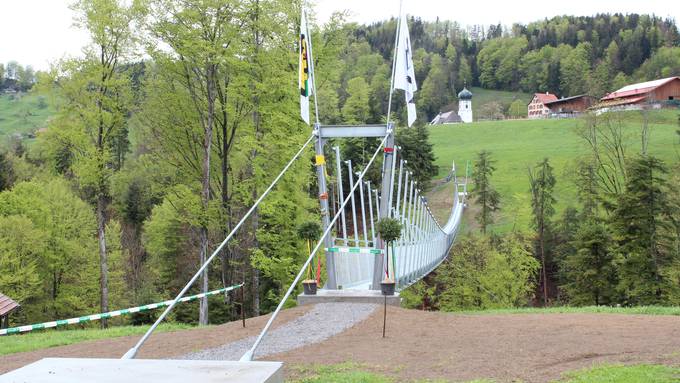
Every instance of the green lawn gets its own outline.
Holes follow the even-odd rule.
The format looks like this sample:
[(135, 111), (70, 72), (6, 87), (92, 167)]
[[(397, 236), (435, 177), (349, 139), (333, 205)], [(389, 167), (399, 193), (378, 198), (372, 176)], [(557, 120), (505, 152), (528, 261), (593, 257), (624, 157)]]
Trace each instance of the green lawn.
[(33, 132), (45, 126), (49, 117), (55, 113), (54, 108), (49, 105), (49, 100), (43, 99), (45, 104), (41, 108), (41, 96), (30, 93), (23, 93), (15, 97), (15, 99), (8, 95), (0, 93), (0, 140), (15, 133), (26, 134)]
[(680, 306), (675, 307), (659, 306), (614, 307), (602, 306), (596, 306), (574, 307), (565, 306), (561, 307), (535, 308), (519, 308), (497, 309), (484, 310), (462, 311), (454, 312), (459, 314), (482, 315), (511, 314), (544, 314), (567, 313), (614, 314), (641, 315), (669, 315), (680, 316)]
[[(104, 330), (96, 328), (63, 330), (57, 330), (51, 329), (17, 335), (0, 336), (0, 355), (4, 355), (72, 344), (93, 340), (119, 337), (131, 335), (141, 335), (148, 330), (149, 326), (118, 326)], [(163, 332), (180, 330), (192, 328), (190, 325), (178, 324), (162, 324), (155, 330), (158, 332)]]
[[(676, 383), (680, 381), (680, 369), (659, 365), (643, 365), (630, 366), (616, 365), (601, 365), (578, 371), (565, 373), (561, 379), (552, 383)], [(368, 372), (360, 366), (352, 364), (341, 364), (333, 366), (319, 366), (303, 369), (310, 375), (306, 378), (291, 381), (291, 383), (389, 383), (402, 382), (403, 380), (394, 379), (387, 376)], [(413, 383), (453, 383), (454, 381), (442, 379), (443, 380), (418, 380)], [(465, 382), (468, 383), (493, 383), (493, 380), (484, 379)]]
[[(516, 221), (518, 227), (527, 227), (530, 219), (530, 201), (527, 168), (547, 156), (555, 170), (557, 181), (555, 192), (558, 213), (567, 206), (576, 204), (576, 189), (570, 173), (577, 161), (587, 154), (587, 148), (576, 132), (579, 125), (584, 123), (581, 119), (564, 119), (562, 120), (515, 120), (480, 122), (468, 124), (440, 125), (430, 127), (430, 137), (440, 169), (439, 177), (444, 177), (449, 171), (452, 161), (455, 160), (459, 174), (464, 174), (465, 161), (475, 159), (476, 153), (485, 149), (491, 151), (495, 160), (497, 169), (492, 179), (494, 185), (501, 195), (502, 201), (502, 210), (499, 221), (491, 228), (497, 231), (508, 231)], [(649, 153), (658, 156), (667, 161), (677, 162), (680, 154), (677, 134), (679, 109), (650, 112), (650, 135)], [(631, 146), (630, 155), (639, 150), (639, 135), (642, 124), (640, 112), (628, 112), (623, 115), (627, 119), (626, 128)]]

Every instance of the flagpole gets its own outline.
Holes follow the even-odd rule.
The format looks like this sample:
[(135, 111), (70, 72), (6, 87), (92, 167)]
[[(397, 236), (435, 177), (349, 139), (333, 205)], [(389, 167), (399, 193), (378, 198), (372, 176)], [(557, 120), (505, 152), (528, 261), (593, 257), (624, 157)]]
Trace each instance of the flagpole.
[[(317, 126), (320, 122), (319, 117), (317, 97), (316, 82), (313, 57), (313, 47), (311, 35), (309, 31), (309, 24), (308, 19), (306, 25), (307, 29), (306, 31), (309, 45), (309, 60), (311, 73), (313, 93), (314, 97), (315, 116)], [(306, 14), (303, 9), (303, 13), (305, 14), (305, 19), (307, 19)]]
[(400, 25), (402, 16), (402, 12), (403, 0), (400, 0), (399, 14), (397, 19), (397, 23), (395, 37), (394, 51), (392, 68), (389, 97), (388, 103), (387, 118), (387, 124), (389, 125), (391, 113), (392, 96), (394, 89), (394, 81), (396, 62), (398, 40), (400, 31)]

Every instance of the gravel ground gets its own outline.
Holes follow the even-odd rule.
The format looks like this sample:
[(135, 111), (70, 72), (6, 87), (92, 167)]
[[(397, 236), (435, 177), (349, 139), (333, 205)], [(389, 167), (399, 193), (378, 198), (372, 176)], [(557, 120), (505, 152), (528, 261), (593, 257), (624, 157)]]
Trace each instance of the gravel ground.
[[(255, 358), (261, 358), (268, 355), (287, 351), (304, 346), (321, 342), (352, 327), (365, 319), (374, 312), (379, 305), (371, 304), (347, 303), (323, 303), (315, 305), (312, 310), (276, 329), (270, 331), (264, 338), (255, 353)], [(237, 360), (255, 343), (256, 337), (249, 337), (244, 339), (213, 348), (206, 349), (181, 356), (179, 359), (206, 360)]]

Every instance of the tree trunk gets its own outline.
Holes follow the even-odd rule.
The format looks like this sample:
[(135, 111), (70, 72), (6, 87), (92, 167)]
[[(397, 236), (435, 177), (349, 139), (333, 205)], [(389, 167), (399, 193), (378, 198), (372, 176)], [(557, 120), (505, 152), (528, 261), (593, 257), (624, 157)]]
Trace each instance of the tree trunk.
[(547, 307), (548, 303), (547, 296), (547, 279), (546, 264), (544, 246), (544, 228), (542, 223), (539, 236), (540, 235), (539, 242), (540, 240), (540, 248), (542, 265), (543, 293), (543, 299), (544, 307)]
[[(210, 161), (213, 131), (215, 98), (215, 66), (211, 63), (206, 64), (207, 96), (207, 103), (208, 109), (206, 123), (204, 127), (204, 134), (202, 174), (202, 193), (201, 191), (203, 213), (204, 215), (200, 229), (200, 262), (201, 266), (206, 262), (208, 250), (208, 228), (207, 217), (210, 199)], [(204, 297), (200, 299), (199, 310), (199, 325), (208, 325), (208, 298)], [(201, 275), (201, 289), (202, 293), (208, 292), (208, 268), (206, 268)]]
[[(106, 206), (107, 204), (106, 197), (100, 193), (97, 200), (96, 217), (97, 215), (98, 240), (100, 260), (100, 309), (102, 313), (109, 311), (108, 271), (106, 242), (105, 235), (105, 226), (106, 222), (105, 217)], [(106, 318), (101, 318), (101, 327), (106, 328), (109, 326)]]
[[(254, 93), (252, 97), (253, 107), (252, 117), (256, 142), (257, 143), (261, 142), (262, 138), (260, 114), (259, 112), (260, 100), (256, 85), (252, 87)], [(251, 262), (252, 272), (252, 276), (253, 312), (256, 317), (260, 312), (260, 299), (259, 295), (260, 279), (260, 272), (257, 268), (253, 267)], [(254, 56), (254, 62), (252, 66), (253, 81), (260, 81), (259, 71), (259, 49), (261, 44), (259, 30), (255, 27), (253, 28)], [(259, 246), (257, 235), (257, 231), (259, 227), (259, 210), (255, 209), (252, 220), (253, 248), (258, 248)], [(255, 178), (255, 162), (258, 155), (257, 145), (251, 152), (250, 167), (251, 165), (251, 176)], [(259, 19), (259, 0), (254, 1), (255, 9), (251, 17), (255, 24)], [(254, 202), (258, 198), (257, 189), (257, 179), (253, 181), (252, 197)]]

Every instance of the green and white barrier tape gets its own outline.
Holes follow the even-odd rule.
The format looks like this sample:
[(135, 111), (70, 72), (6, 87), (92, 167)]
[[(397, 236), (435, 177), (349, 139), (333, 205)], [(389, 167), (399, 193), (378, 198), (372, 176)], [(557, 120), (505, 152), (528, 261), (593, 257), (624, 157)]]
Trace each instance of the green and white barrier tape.
[(367, 254), (382, 254), (384, 250), (380, 249), (361, 247), (332, 247), (330, 248), (326, 248), (326, 251), (331, 252), (344, 253)]
[[(41, 329), (52, 328), (64, 325), (76, 324), (124, 315), (151, 310), (171, 305), (174, 300), (166, 300), (166, 301), (135, 307), (103, 313), (67, 319), (15, 327), (0, 330), (0, 336), (21, 333)], [(210, 296), (233, 290), (242, 287), (244, 284), (240, 284), (208, 292), (186, 297), (180, 299), (179, 302), (186, 302), (202, 298), (206, 296)]]

